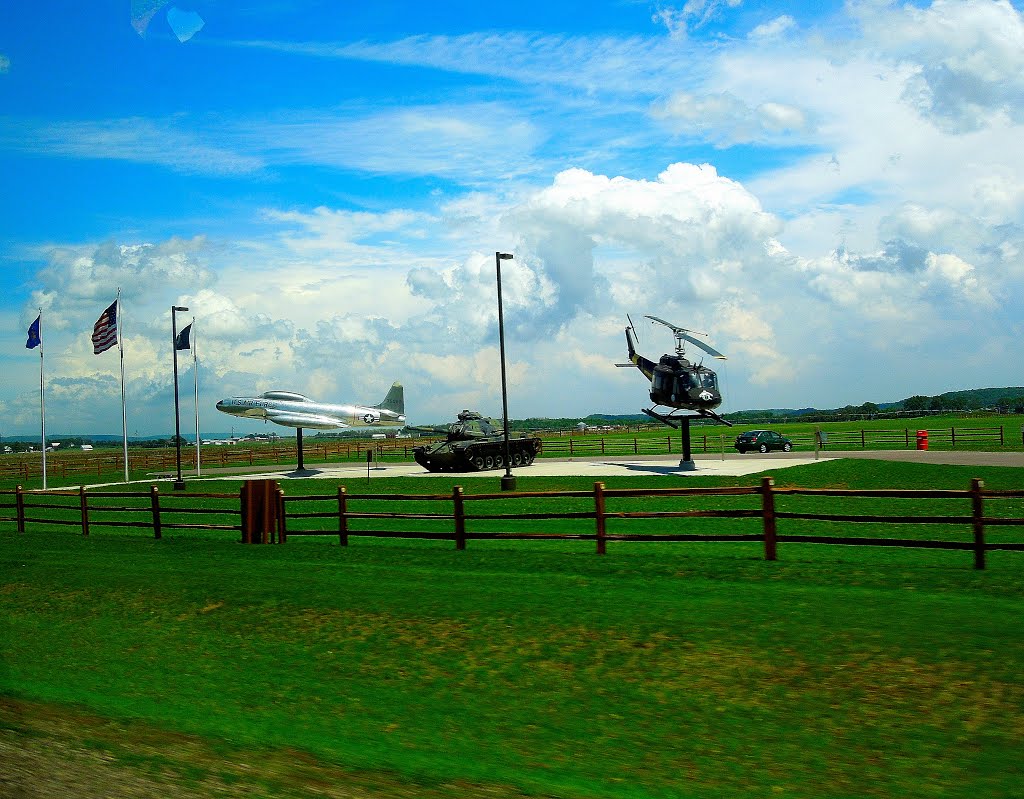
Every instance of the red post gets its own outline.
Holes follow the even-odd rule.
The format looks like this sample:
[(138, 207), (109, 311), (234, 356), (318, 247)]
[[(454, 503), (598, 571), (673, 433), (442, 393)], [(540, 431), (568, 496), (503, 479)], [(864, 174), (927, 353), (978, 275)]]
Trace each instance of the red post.
[(464, 509), (463, 490), (461, 486), (453, 486), (453, 511), (455, 535), (456, 547), (457, 550), (464, 550), (466, 545), (465, 533), (466, 535)]
[(761, 484), (762, 506), (764, 533), (765, 559), (771, 561), (776, 561), (776, 523), (773, 488), (774, 480), (770, 477), (764, 477)]
[(162, 536), (160, 510), (159, 501), (159, 494), (157, 486), (153, 485), (150, 492), (152, 518), (153, 524), (154, 538), (159, 540)]
[(982, 480), (974, 478), (971, 486), (972, 516), (972, 522), (974, 542), (974, 568), (980, 570), (985, 569), (984, 519), (983, 510), (983, 497), (982, 493), (984, 484)]
[(605, 485), (601, 482), (595, 482), (594, 487), (595, 517), (597, 549), (597, 554), (602, 555), (606, 554), (606, 502), (604, 493)]
[(347, 499), (346, 488), (343, 486), (338, 486), (338, 493), (339, 533), (339, 545), (344, 546), (348, 546), (348, 528), (347, 505)]

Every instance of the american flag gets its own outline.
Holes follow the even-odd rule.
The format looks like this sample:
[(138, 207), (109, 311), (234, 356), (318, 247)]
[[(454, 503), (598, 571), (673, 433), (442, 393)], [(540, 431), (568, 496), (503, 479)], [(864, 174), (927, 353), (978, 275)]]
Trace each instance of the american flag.
[(117, 342), (117, 301), (115, 300), (101, 315), (95, 324), (92, 339), (95, 354), (99, 354), (113, 347)]

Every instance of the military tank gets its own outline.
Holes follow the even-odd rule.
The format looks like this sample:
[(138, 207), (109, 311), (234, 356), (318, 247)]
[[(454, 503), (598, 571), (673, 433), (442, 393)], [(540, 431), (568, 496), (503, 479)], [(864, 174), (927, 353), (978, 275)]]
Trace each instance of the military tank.
[[(458, 421), (445, 428), (431, 428), (436, 432), (445, 432), (446, 440), (434, 444), (415, 447), (413, 451), (416, 462), (431, 472), (470, 472), (505, 468), (504, 429), (493, 419), (474, 411), (464, 410), (458, 414)], [(512, 467), (530, 466), (541, 449), (542, 443), (540, 438), (520, 434), (515, 437), (509, 436), (509, 455)]]

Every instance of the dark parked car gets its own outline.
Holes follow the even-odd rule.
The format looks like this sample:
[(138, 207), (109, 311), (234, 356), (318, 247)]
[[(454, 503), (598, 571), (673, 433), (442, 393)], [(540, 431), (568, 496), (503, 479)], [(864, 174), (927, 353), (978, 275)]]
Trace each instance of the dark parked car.
[(780, 450), (788, 452), (793, 448), (791, 440), (774, 431), (768, 430), (752, 430), (740, 434), (735, 440), (734, 447), (742, 454), (748, 451), (756, 450), (765, 454), (771, 450)]

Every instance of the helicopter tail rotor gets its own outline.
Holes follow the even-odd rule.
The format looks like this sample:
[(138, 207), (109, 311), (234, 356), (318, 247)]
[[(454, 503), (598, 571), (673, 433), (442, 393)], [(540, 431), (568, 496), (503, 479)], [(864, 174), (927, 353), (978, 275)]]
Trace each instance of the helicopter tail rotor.
[(628, 313), (627, 314), (628, 328), (632, 330), (635, 338), (638, 343), (639, 341), (639, 336), (632, 320)]

